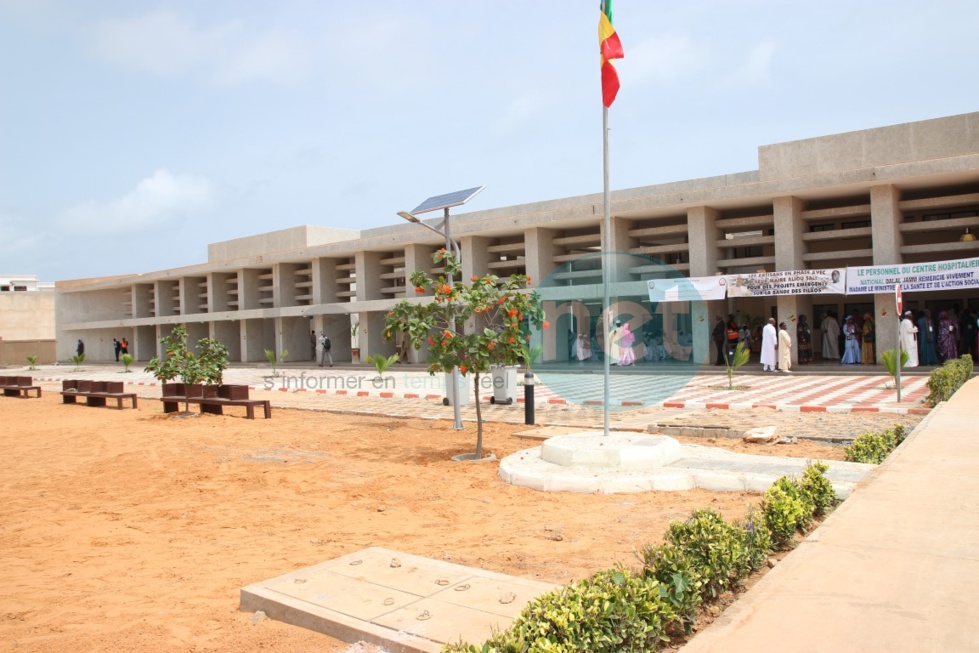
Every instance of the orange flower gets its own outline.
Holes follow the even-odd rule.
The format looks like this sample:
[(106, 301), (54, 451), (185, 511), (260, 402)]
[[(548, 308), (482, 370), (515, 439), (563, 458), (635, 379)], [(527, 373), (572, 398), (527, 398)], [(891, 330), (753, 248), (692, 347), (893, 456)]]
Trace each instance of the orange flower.
[(415, 287), (415, 289), (414, 289), (416, 293), (424, 293), (425, 291), (423, 288), (419, 287)]
[(443, 285), (441, 289), (443, 293), (447, 294), (451, 293), (452, 289), (451, 286), (447, 285)]
[(515, 342), (515, 337), (511, 336), (509, 339), (510, 344)]
[(548, 321), (544, 321), (542, 325), (544, 329), (548, 329), (550, 327), (550, 323)]
[(511, 317), (518, 315), (518, 311), (515, 309), (510, 309), (508, 312), (508, 316), (512, 316)]
[(428, 336), (427, 340), (429, 345), (434, 345), (435, 343), (434, 339), (430, 336)]
[(460, 367), (460, 371), (462, 374), (466, 374), (468, 370), (467, 366), (465, 365), (461, 365)]
[(494, 349), (495, 349), (496, 343), (493, 341), (492, 341), (487, 344), (487, 348), (490, 352), (491, 351)]
[(471, 282), (476, 282), (480, 279), (479, 278), (477, 275), (473, 275), (471, 278)]

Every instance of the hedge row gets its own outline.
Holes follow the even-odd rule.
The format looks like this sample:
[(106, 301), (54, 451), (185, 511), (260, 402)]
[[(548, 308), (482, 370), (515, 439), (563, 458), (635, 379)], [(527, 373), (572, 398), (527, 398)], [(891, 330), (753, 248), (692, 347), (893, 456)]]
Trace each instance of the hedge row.
[(973, 362), (970, 354), (965, 354), (959, 358), (947, 360), (944, 364), (931, 372), (927, 385), (930, 392), (925, 401), (933, 406), (943, 401), (947, 401), (973, 374)]
[(782, 476), (763, 496), (761, 510), (753, 509), (741, 520), (728, 524), (719, 513), (709, 509), (697, 510), (684, 522), (672, 522), (662, 545), (645, 547), (639, 554), (644, 566), (638, 572), (622, 568), (598, 572), (592, 577), (542, 595), (529, 604), (506, 631), (499, 632), (481, 646), (461, 642), (444, 646), (442, 653), (639, 653), (657, 650), (675, 636), (689, 634), (703, 606), (717, 601), (724, 592), (739, 590), (747, 576), (763, 567), (771, 551), (793, 546), (795, 532), (805, 533), (814, 521), (837, 503), (834, 490), (824, 474), (828, 467), (821, 463), (807, 465), (800, 481)]

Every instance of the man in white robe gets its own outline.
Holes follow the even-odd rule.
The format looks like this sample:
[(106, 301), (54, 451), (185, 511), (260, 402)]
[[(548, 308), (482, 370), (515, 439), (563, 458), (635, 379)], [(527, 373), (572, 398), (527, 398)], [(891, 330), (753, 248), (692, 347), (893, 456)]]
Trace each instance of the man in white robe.
[(909, 368), (917, 367), (919, 363), (917, 343), (916, 335), (918, 331), (912, 320), (912, 311), (906, 311), (900, 325), (900, 334), (901, 348), (908, 353), (908, 359), (907, 364), (903, 366)]
[(820, 326), (822, 333), (822, 356), (824, 359), (833, 360), (838, 363), (841, 359), (839, 346), (840, 326), (833, 315), (827, 312)]
[(791, 363), (791, 354), (792, 342), (791, 337), (788, 332), (786, 324), (783, 322), (779, 324), (778, 339), (778, 363), (779, 371), (786, 373), (790, 373)]
[(768, 322), (763, 329), (762, 335), (761, 354), (761, 363), (764, 371), (775, 371), (777, 363), (776, 350), (777, 352), (777, 335), (774, 318), (769, 318)]

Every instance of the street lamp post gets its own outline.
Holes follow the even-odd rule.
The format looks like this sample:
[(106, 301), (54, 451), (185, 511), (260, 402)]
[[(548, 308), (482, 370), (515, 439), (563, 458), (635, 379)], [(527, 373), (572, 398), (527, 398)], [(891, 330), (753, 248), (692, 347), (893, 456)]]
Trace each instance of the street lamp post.
[[(401, 211), (397, 213), (402, 218), (414, 224), (420, 225), (444, 237), (446, 250), (453, 251), (457, 259), (461, 262), (461, 249), (456, 241), (451, 238), (449, 209), (454, 206), (458, 206), (464, 204), (486, 187), (482, 186), (433, 197), (426, 200), (411, 212)], [(453, 428), (461, 431), (464, 427), (462, 423), (458, 367), (454, 366), (451, 373), (453, 414), (454, 418)], [(434, 227), (420, 220), (415, 214), (442, 209), (445, 214), (440, 228)], [(449, 286), (454, 286), (453, 273), (446, 271), (446, 280)], [(455, 324), (454, 315), (450, 313), (452, 317), (449, 326), (450, 332), (455, 333)]]

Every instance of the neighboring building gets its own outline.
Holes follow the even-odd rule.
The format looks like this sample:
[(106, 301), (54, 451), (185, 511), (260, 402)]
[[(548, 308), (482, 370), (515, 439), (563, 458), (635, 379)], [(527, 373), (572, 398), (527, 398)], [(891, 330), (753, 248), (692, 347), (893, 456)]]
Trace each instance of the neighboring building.
[(0, 275), (0, 366), (25, 366), (27, 356), (37, 356), (39, 364), (55, 362), (55, 283), (41, 282), (34, 275)]
[[(969, 114), (759, 147), (759, 170), (612, 192), (610, 250), (652, 257), (690, 277), (774, 271), (940, 261), (979, 256), (979, 242), (960, 237), (979, 228), (979, 113)], [(67, 358), (81, 337), (92, 360), (112, 359), (112, 337), (127, 337), (138, 360), (157, 355), (159, 337), (176, 324), (186, 324), (193, 340), (210, 335), (225, 343), (235, 361), (265, 361), (264, 349), (289, 350), (291, 361), (308, 358), (310, 329), (332, 336), (334, 357), (342, 361), (350, 346), (350, 324), (359, 319), (361, 355), (394, 353), (395, 343), (382, 339), (384, 313), (407, 294), (413, 270), (432, 270), (431, 254), (443, 244), (438, 235), (416, 225), (402, 224), (361, 231), (300, 227), (209, 245), (208, 262), (189, 267), (110, 278), (57, 283), (58, 357)], [(601, 268), (594, 261), (602, 239), (603, 197), (594, 194), (451, 216), (453, 236), (461, 243), (465, 279), (474, 274), (528, 273), (536, 283), (550, 274), (589, 307), (590, 323), (562, 308), (553, 315), (554, 334), (595, 333), (594, 288), (601, 285)], [(872, 311), (885, 328), (878, 329), (878, 351), (895, 345), (894, 296), (891, 292), (874, 295), (795, 295), (717, 300), (679, 313), (676, 324), (693, 336), (694, 360), (706, 360), (712, 315), (736, 312), (790, 321), (804, 313), (817, 328), (824, 312)], [(979, 305), (979, 288), (904, 294), (906, 307)], [(657, 265), (632, 265), (616, 271), (617, 281), (635, 289), (665, 274)], [(545, 345), (545, 359), (567, 359), (559, 337)], [(634, 310), (662, 313), (636, 290)], [(662, 315), (657, 328), (673, 316)]]

